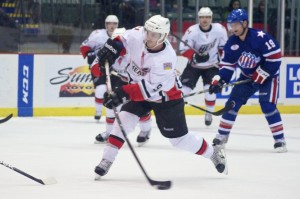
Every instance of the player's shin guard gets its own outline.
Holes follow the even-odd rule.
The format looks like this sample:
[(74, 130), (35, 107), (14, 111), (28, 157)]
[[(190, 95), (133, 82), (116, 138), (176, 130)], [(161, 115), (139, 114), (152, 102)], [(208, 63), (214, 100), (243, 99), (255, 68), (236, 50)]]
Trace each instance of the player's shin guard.
[(172, 145), (178, 148), (192, 152), (198, 155), (202, 155), (203, 157), (208, 158), (212, 161), (218, 171), (218, 172), (227, 174), (227, 170), (225, 153), (223, 149), (214, 148), (205, 141), (199, 134), (195, 133), (190, 133), (178, 138), (171, 138), (170, 141)]
[[(205, 100), (206, 110), (211, 111), (209, 112), (214, 112), (216, 99), (216, 94), (212, 93), (214, 94), (209, 94), (209, 92), (206, 92), (205, 95)], [(206, 126), (210, 126), (212, 122), (212, 115), (208, 113), (205, 113), (205, 124)], [(205, 84), (204, 89), (209, 89), (209, 86), (211, 85), (206, 85)]]
[(145, 116), (140, 118), (139, 123), (141, 131), (140, 132), (138, 136), (137, 137), (138, 146), (142, 146), (143, 145), (148, 141), (150, 137), (151, 127), (151, 114), (149, 113)]
[(278, 152), (287, 152), (286, 144), (284, 136), (283, 126), (281, 116), (275, 104), (267, 102), (261, 102), (261, 107), (267, 121), (269, 125), (273, 137), (275, 142), (274, 147), (274, 149)]
[(95, 106), (96, 110), (95, 117), (94, 115), (95, 120), (100, 120), (100, 119), (102, 115), (103, 100), (104, 99), (100, 99), (95, 97)]
[[(218, 130), (218, 134), (216, 136), (213, 141), (213, 145), (224, 149), (226, 144), (228, 141), (229, 135), (237, 116), (239, 110), (243, 103), (237, 100), (235, 100), (234, 99), (235, 105), (233, 109), (223, 114), (221, 118)], [(227, 104), (234, 100), (230, 99), (225, 103)]]
[(115, 159), (118, 153), (119, 149), (123, 146), (124, 142), (125, 141), (120, 138), (112, 135), (110, 135), (108, 141), (108, 143), (104, 149), (103, 157), (99, 164), (96, 166), (94, 172), (96, 173), (95, 180), (101, 179), (99, 178), (107, 174)]
[(97, 87), (96, 85), (95, 92), (95, 105), (96, 111), (95, 118), (96, 120), (100, 120), (102, 114), (103, 102), (104, 94), (106, 91), (106, 85), (98, 85)]

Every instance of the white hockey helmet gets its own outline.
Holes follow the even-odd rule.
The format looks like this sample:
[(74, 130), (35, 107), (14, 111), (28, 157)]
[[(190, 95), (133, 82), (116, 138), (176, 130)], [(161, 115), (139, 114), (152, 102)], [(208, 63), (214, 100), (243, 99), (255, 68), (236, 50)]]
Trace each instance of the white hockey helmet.
[(204, 16), (208, 16), (212, 17), (213, 13), (211, 9), (208, 7), (203, 7), (199, 10), (198, 15), (199, 17)]
[(153, 16), (145, 22), (145, 24), (144, 28), (148, 31), (149, 31), (162, 34), (162, 36), (168, 35), (170, 31), (170, 22), (168, 18), (165, 18), (160, 15), (155, 15)]
[(157, 44), (156, 46), (164, 42), (168, 35), (170, 31), (170, 22), (168, 18), (163, 17), (160, 15), (154, 15), (146, 21), (144, 27), (146, 31), (155, 32), (153, 33), (158, 33), (160, 34), (160, 38), (158, 39)]
[(118, 23), (119, 23), (119, 21), (116, 15), (108, 15), (105, 20), (105, 23), (109, 22)]
[(116, 28), (112, 34), (111, 39), (113, 39), (119, 36), (123, 35), (123, 33), (127, 30), (124, 28), (117, 28), (117, 30)]

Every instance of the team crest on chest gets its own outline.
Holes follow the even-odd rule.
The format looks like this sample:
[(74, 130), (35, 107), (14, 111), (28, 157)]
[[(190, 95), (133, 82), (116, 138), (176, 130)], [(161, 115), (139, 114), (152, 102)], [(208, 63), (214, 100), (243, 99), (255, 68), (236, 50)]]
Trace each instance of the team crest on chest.
[(239, 58), (238, 60), (238, 64), (243, 68), (255, 68), (257, 64), (260, 60), (260, 58), (258, 57), (256, 57), (256, 55), (249, 52), (243, 52)]
[(144, 76), (148, 73), (150, 72), (150, 68), (140, 68), (135, 64), (133, 62), (132, 66), (132, 70), (136, 75), (140, 76)]

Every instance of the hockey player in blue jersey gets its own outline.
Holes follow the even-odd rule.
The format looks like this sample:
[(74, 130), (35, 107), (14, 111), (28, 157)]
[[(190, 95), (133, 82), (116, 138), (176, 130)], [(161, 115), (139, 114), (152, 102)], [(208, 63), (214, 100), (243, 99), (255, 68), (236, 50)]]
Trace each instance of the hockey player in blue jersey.
[(235, 104), (235, 107), (227, 113), (223, 113), (219, 126), (218, 133), (213, 141), (213, 145), (220, 145), (220, 147), (224, 147), (228, 140), (229, 135), (237, 116), (239, 110), (255, 92), (259, 91), (259, 102), (262, 110), (268, 123), (275, 142), (274, 147), (277, 152), (287, 152), (286, 144), (284, 136), (283, 126), (280, 114), (276, 106), (278, 97), (279, 85), (279, 68), (281, 64), (281, 51), (278, 42), (267, 33), (260, 30), (253, 29), (248, 27), (248, 17), (247, 12), (243, 9), (236, 9), (231, 12), (227, 19), (227, 24), (228, 28), (233, 34), (228, 40), (225, 45), (222, 59), (220, 63), (220, 69), (218, 75), (213, 77), (209, 91), (211, 93), (216, 93), (221, 92), (222, 85), (229, 82), (236, 68), (237, 67), (241, 69), (241, 74), (238, 80), (251, 79), (254, 81), (248, 83), (237, 85), (234, 87), (227, 102), (227, 104), (234, 100)]

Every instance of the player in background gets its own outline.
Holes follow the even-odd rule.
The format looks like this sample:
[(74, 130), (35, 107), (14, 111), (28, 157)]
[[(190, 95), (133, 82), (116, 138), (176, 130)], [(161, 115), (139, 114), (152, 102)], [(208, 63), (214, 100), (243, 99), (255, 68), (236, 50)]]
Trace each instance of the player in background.
[(106, 90), (105, 80), (103, 75), (101, 76), (100, 74), (99, 67), (91, 67), (91, 65), (95, 59), (96, 57), (97, 52), (103, 47), (105, 43), (111, 36), (113, 32), (118, 26), (119, 21), (116, 15), (108, 15), (105, 20), (105, 29), (97, 29), (93, 31), (92, 32), (86, 40), (81, 44), (80, 49), (83, 58), (87, 58), (87, 63), (89, 64), (93, 82), (95, 90), (95, 104), (96, 112), (94, 117), (98, 122), (100, 119), (102, 114), (103, 100), (103, 96)]
[[(212, 17), (213, 13), (209, 7), (203, 7), (198, 11), (199, 20), (199, 24), (196, 24), (189, 27), (182, 38), (183, 41), (193, 48), (193, 50), (182, 42), (181, 41), (179, 48), (183, 56), (188, 58), (188, 62), (181, 76), (181, 80), (183, 85), (183, 91), (184, 95), (189, 94), (195, 87), (200, 77), (202, 77), (204, 89), (208, 89), (209, 88), (212, 77), (218, 73), (219, 54), (220, 54), (227, 40), (227, 31), (221, 24), (217, 23), (212, 23)], [(213, 112), (215, 107), (216, 98), (216, 94), (213, 93), (211, 94), (207, 92), (205, 95), (205, 104), (207, 110)], [(212, 122), (212, 115), (206, 112), (205, 117), (205, 125), (209, 126)], [(197, 52), (194, 52), (196, 48)]]
[(267, 33), (257, 29), (248, 28), (248, 17), (247, 12), (243, 9), (232, 10), (227, 19), (228, 28), (233, 34), (227, 42), (224, 48), (224, 53), (220, 65), (220, 69), (218, 75), (214, 76), (209, 89), (211, 93), (216, 93), (221, 92), (222, 85), (229, 82), (237, 66), (241, 69), (241, 74), (238, 80), (251, 79), (254, 81), (253, 82), (237, 85), (233, 89), (227, 102), (225, 103), (235, 102), (235, 107), (227, 113), (223, 113), (220, 123), (218, 133), (212, 143), (221, 147), (224, 147), (228, 140), (229, 135), (237, 116), (239, 110), (255, 92), (259, 91), (259, 102), (262, 110), (268, 123), (275, 142), (274, 147), (277, 152), (287, 152), (286, 144), (284, 136), (283, 125), (280, 114), (276, 106), (278, 97), (279, 87), (279, 68), (281, 64), (281, 51), (278, 42)]
[[(111, 78), (112, 88), (123, 86), (123, 85), (128, 84), (129, 77), (126, 71), (126, 68), (130, 61), (129, 58), (128, 54), (123, 55), (125, 56), (121, 56), (117, 58), (117, 59), (112, 66), (112, 71), (116, 72), (116, 75), (112, 75)], [(148, 141), (150, 137), (151, 127), (151, 114), (152, 113), (148, 112), (139, 119), (139, 125), (141, 130), (138, 136), (137, 137), (138, 146), (142, 146), (143, 145)], [(106, 108), (106, 130), (102, 133), (98, 134), (95, 139), (95, 144), (102, 143), (106, 143), (107, 140), (110, 133), (112, 129), (113, 124), (115, 120), (115, 115), (112, 109), (108, 108)], [(104, 66), (100, 65), (99, 66), (98, 58), (96, 58), (92, 64), (92, 67), (100, 69), (101, 77), (102, 75), (105, 83), (106, 81), (106, 77), (105, 70)], [(126, 28), (116, 28), (112, 34), (111, 38), (113, 39), (121, 35), (125, 32)], [(121, 106), (122, 105), (118, 106), (117, 110), (120, 110)]]
[[(210, 159), (214, 164), (218, 172), (227, 174), (227, 169), (225, 157), (223, 149), (214, 148), (206, 142), (199, 133), (192, 133), (188, 131), (184, 111), (184, 102), (182, 97), (181, 84), (177, 77), (175, 69), (177, 58), (176, 53), (166, 38), (170, 30), (170, 20), (159, 15), (155, 15), (146, 21), (144, 27), (137, 27), (126, 31), (122, 36), (118, 37), (113, 40), (109, 39), (103, 48), (98, 53), (100, 64), (106, 60), (110, 63), (114, 63), (119, 56), (128, 53), (131, 61), (126, 70), (130, 78), (130, 84), (125, 85), (114, 90), (111, 95), (105, 94), (104, 101), (104, 105), (109, 108), (116, 107), (125, 100), (129, 101), (123, 105), (119, 114), (122, 125), (126, 133), (132, 132), (142, 115), (153, 110), (158, 128), (163, 136), (169, 138), (172, 145), (178, 148), (183, 149)], [(95, 169), (96, 179), (107, 174), (108, 171), (125, 141), (118, 122), (115, 122), (107, 144), (104, 150), (102, 159)]]

